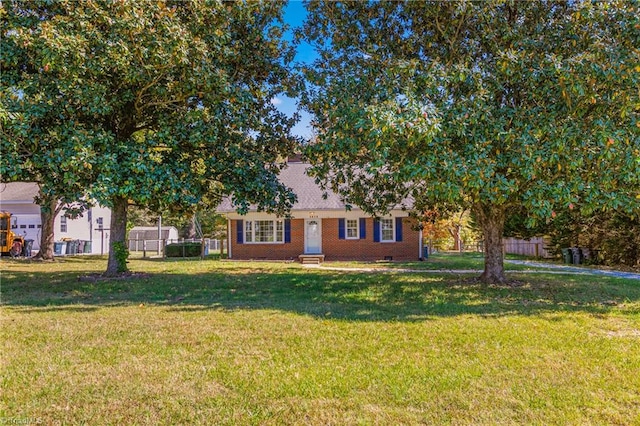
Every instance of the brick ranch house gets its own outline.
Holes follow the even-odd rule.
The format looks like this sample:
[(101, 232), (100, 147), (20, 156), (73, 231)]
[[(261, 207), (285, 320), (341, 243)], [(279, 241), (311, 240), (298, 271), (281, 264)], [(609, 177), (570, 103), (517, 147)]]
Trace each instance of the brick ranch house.
[(422, 237), (414, 219), (410, 218), (408, 212), (400, 208), (394, 209), (386, 216), (375, 219), (354, 206), (349, 212), (339, 196), (330, 192), (323, 198), (323, 191), (305, 171), (310, 167), (307, 163), (290, 161), (279, 177), (280, 181), (294, 191), (298, 198), (291, 211), (291, 219), (251, 210), (244, 216), (237, 213), (227, 198), (216, 210), (227, 217), (228, 255), (230, 259), (298, 260), (311, 263), (334, 260), (416, 260), (422, 257)]

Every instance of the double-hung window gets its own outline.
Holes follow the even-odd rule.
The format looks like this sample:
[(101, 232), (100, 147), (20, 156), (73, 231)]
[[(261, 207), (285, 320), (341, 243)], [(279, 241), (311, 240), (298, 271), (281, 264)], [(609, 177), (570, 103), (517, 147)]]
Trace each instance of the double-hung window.
[(245, 221), (245, 243), (284, 243), (284, 220), (256, 220), (254, 221)]
[(381, 218), (380, 220), (381, 242), (391, 242), (395, 241), (395, 235), (394, 218)]
[(63, 216), (60, 217), (60, 232), (67, 232), (67, 217), (63, 215)]
[(346, 233), (346, 239), (358, 239), (360, 238), (359, 227), (359, 220), (357, 219), (346, 219), (345, 223)]

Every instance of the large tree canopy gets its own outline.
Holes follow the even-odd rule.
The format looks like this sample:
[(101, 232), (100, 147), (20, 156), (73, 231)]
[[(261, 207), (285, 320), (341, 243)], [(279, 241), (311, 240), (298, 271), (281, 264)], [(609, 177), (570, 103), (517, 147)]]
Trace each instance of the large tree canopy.
[[(292, 146), (289, 130), (294, 121), (277, 111), (271, 101), (276, 94), (289, 91), (295, 86), (286, 64), (292, 57), (292, 49), (282, 39), (283, 2), (160, 1), (156, 2), (120, 1), (19, 2), (2, 1), (2, 103), (6, 121), (2, 137), (2, 149), (11, 163), (3, 164), (3, 178), (16, 179), (38, 173), (44, 183), (63, 193), (65, 185), (85, 187), (93, 198), (113, 209), (110, 229), (111, 247), (107, 273), (113, 274), (126, 269), (123, 256), (127, 207), (130, 202), (155, 208), (194, 204), (204, 195), (214, 198), (229, 194), (241, 211), (253, 202), (265, 210), (285, 211), (294, 197), (276, 180), (282, 159)], [(64, 185), (52, 185), (55, 178)]]
[(1, 26), (1, 57), (0, 116), (3, 130), (0, 134), (0, 151), (4, 160), (0, 163), (0, 174), (2, 181), (30, 181), (38, 183), (41, 191), (34, 201), (40, 205), (42, 225), (40, 247), (37, 257), (53, 261), (53, 247), (54, 239), (53, 228), (55, 216), (70, 206), (81, 207), (72, 213), (78, 215), (87, 205), (87, 184), (94, 176), (93, 162), (95, 158), (82, 142), (83, 134), (88, 128), (77, 129), (78, 125), (65, 114), (64, 108), (53, 103), (61, 96), (57, 87), (56, 73), (50, 72), (51, 66), (43, 60), (35, 62), (35, 54), (29, 51), (30, 41), (24, 39), (21, 46), (15, 43), (21, 31), (46, 19), (51, 14), (50, 10), (35, 4), (20, 3), (9, 5), (5, 1), (0, 6)]
[(505, 218), (512, 208), (524, 208), (532, 221), (550, 218), (554, 209), (580, 203), (582, 210), (624, 208), (637, 213), (639, 201), (640, 133), (640, 76), (638, 3), (625, 1), (597, 2), (438, 1), (308, 2), (309, 15), (301, 36), (318, 48), (320, 58), (304, 70), (308, 83), (303, 103), (316, 117), (317, 140), (307, 150), (317, 177), (352, 202), (373, 213), (382, 213), (405, 196), (413, 197), (417, 209), (470, 208), (483, 231), (485, 243), (485, 272), (481, 278), (488, 282), (504, 282), (502, 235)]

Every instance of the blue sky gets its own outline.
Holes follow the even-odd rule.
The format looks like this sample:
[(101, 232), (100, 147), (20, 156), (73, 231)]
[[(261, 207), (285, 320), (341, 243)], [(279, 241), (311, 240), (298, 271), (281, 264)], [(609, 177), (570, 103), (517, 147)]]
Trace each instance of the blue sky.
[[(298, 0), (290, 0), (285, 8), (285, 22), (293, 28), (297, 27), (301, 27), (307, 14), (306, 10), (302, 1)], [(306, 43), (302, 43), (302, 45), (298, 47), (298, 52), (295, 59), (297, 61), (309, 63), (313, 61), (317, 56), (312, 47)], [(288, 40), (292, 40), (293, 36), (291, 29), (285, 37)]]
[[(306, 9), (301, 1), (290, 0), (285, 9), (285, 21), (293, 28), (301, 26), (306, 16)], [(305, 112), (299, 111), (301, 118), (299, 122), (292, 130), (292, 134), (309, 139), (312, 135), (312, 130), (310, 124), (311, 116)], [(279, 110), (291, 117), (298, 109), (296, 100), (285, 96), (278, 96), (272, 100)], [(295, 58), (295, 62), (303, 62), (310, 63), (316, 58), (316, 54), (311, 46), (304, 43), (298, 47), (298, 51)], [(291, 30), (286, 36), (287, 40), (292, 40), (293, 35)]]

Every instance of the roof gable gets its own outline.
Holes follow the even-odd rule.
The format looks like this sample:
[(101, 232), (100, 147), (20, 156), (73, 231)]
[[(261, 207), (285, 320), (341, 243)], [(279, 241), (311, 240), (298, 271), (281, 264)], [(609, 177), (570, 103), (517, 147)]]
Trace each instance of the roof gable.
[[(307, 174), (307, 170), (312, 166), (308, 163), (296, 162), (289, 162), (286, 168), (283, 169), (278, 176), (281, 183), (290, 188), (297, 196), (297, 200), (291, 210), (294, 211), (310, 211), (327, 210), (346, 211), (346, 204), (339, 195), (328, 189), (326, 191), (322, 190), (312, 177)], [(232, 213), (236, 211), (231, 202), (230, 197), (225, 197), (216, 210), (221, 213)], [(350, 210), (360, 210), (357, 206), (353, 205)], [(256, 211), (255, 207), (251, 206), (250, 211)]]
[(311, 166), (307, 163), (289, 163), (287, 168), (282, 171), (279, 176), (279, 180), (296, 194), (297, 200), (292, 209), (293, 210), (344, 210), (346, 205), (337, 194), (329, 190), (323, 191), (313, 178), (308, 175), (307, 171)]
[[(280, 182), (291, 189), (297, 196), (297, 200), (292, 207), (292, 211), (309, 210), (345, 210), (345, 203), (341, 200), (339, 196), (331, 191), (326, 191), (326, 198), (322, 197), (325, 193), (315, 181), (315, 179), (307, 175), (306, 170), (310, 168), (310, 164), (299, 162), (289, 162), (285, 168), (280, 173), (278, 177)], [(222, 213), (231, 213), (236, 211), (231, 202), (231, 197), (225, 197), (216, 210)], [(255, 207), (251, 206), (250, 211), (256, 211)]]

